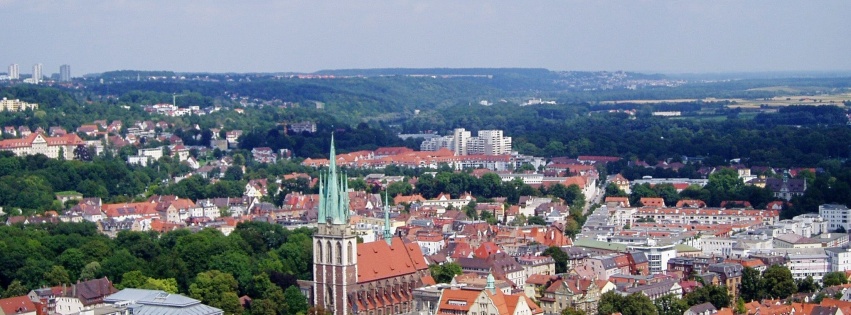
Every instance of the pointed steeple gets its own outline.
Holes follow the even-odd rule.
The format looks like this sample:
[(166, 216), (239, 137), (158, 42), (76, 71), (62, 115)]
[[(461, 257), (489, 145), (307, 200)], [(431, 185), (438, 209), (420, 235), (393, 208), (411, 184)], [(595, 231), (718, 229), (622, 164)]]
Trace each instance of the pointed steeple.
[(327, 175), (323, 177), (320, 174), (320, 208), (318, 212), (319, 217), (318, 223), (343, 224), (348, 223), (349, 210), (348, 194), (347, 190), (348, 186), (345, 175), (338, 175), (334, 142), (332, 132), (329, 160), (329, 167)]
[(389, 210), (388, 195), (385, 191), (384, 212), (384, 227), (383, 236), (388, 245), (391, 245), (392, 241), (392, 237), (389, 216)]
[(490, 291), (491, 294), (495, 294), (495, 280), (491, 272), (488, 275), (486, 284), (485, 289)]

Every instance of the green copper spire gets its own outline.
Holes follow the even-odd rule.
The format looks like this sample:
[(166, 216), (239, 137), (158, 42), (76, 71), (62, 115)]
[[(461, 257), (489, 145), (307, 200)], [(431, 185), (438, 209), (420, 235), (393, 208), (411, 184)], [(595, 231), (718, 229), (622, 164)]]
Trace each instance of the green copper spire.
[(392, 235), (390, 230), (389, 209), (390, 209), (388, 201), (388, 193), (385, 192), (384, 211), (384, 227), (383, 236), (388, 245), (391, 245), (392, 241)]
[(318, 223), (337, 224), (348, 224), (349, 207), (346, 177), (343, 175), (338, 176), (337, 172), (335, 148), (334, 143), (333, 134), (332, 132), (329, 160), (329, 169), (326, 176), (320, 176), (320, 203), (318, 213)]
[(491, 292), (491, 294), (495, 294), (495, 280), (492, 274), (493, 273), (489, 273), (486, 282), (487, 280), (485, 288)]

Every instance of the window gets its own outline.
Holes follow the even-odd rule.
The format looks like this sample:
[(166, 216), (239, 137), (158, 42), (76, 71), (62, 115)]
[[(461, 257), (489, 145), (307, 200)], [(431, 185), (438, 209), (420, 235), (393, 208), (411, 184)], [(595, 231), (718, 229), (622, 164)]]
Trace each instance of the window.
[(342, 251), (342, 247), (341, 243), (337, 242), (336, 245), (336, 250), (337, 264), (342, 264), (342, 258), (343, 256)]

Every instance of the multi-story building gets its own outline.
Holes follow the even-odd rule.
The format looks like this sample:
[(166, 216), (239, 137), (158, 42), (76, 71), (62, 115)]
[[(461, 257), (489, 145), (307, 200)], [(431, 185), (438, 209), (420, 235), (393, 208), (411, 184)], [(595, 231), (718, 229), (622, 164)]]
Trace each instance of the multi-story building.
[(11, 80), (16, 80), (20, 79), (19, 65), (17, 64), (11, 64), (8, 69), (8, 73), (10, 81)]
[(710, 225), (724, 224), (743, 223), (747, 221), (756, 221), (768, 224), (774, 224), (779, 218), (779, 211), (773, 210), (756, 210), (734, 209), (712, 208), (662, 208), (642, 207), (633, 215), (637, 218), (653, 219), (656, 222), (660, 222), (664, 223), (668, 222), (673, 223), (692, 224), (694, 223)]
[(596, 313), (598, 304), (601, 294), (601, 287), (608, 281), (604, 280), (594, 280), (575, 276), (568, 278), (562, 278), (555, 281), (548, 287), (545, 290), (543, 295), (540, 299), (541, 307), (544, 314), (552, 315), (561, 314), (564, 309), (569, 307), (577, 309), (589, 314)]
[(819, 205), (819, 215), (828, 222), (827, 230), (835, 230), (841, 227), (846, 231), (851, 230), (851, 211), (846, 205), (832, 204)]
[(727, 287), (728, 292), (734, 301), (738, 295), (738, 288), (741, 283), (743, 266), (741, 264), (733, 263), (719, 263), (710, 265), (709, 264), (708, 271), (718, 274), (723, 285)]
[(837, 272), (844, 272), (851, 269), (851, 248), (829, 247), (831, 248), (825, 248), (825, 253), (828, 255), (830, 264), (830, 271)]
[(39, 63), (40, 64), (37, 64), (33, 65), (32, 76), (32, 83), (35, 84), (40, 84), (43, 79), (43, 65)]
[(458, 128), (453, 131), (453, 147), (450, 149), (454, 149), (455, 155), (468, 155), (468, 150), (467, 145), (468, 141), (471, 136), (471, 133), (463, 128)]
[(469, 143), (472, 145), (468, 145), (468, 151), (471, 151), (475, 153), (489, 155), (497, 155), (510, 154), (512, 145), (510, 137), (503, 137), (503, 130), (480, 130), (476, 140)]
[(47, 137), (43, 134), (39, 132), (30, 134), (23, 138), (0, 140), (0, 151), (10, 151), (19, 156), (42, 154), (50, 158), (59, 158), (60, 154), (65, 159), (69, 160), (74, 158), (74, 150), (80, 145), (86, 144), (80, 137), (75, 134), (69, 134), (57, 137)]
[(70, 82), (71, 78), (70, 65), (65, 64), (60, 66), (60, 82)]
[[(803, 280), (810, 276), (817, 282), (821, 282), (824, 274), (831, 271), (830, 259), (824, 248), (776, 248), (757, 251), (759, 253), (783, 257), (784, 265), (789, 268), (795, 280)], [(758, 258), (761, 255), (753, 255)]]
[(38, 109), (38, 104), (34, 103), (29, 103), (21, 101), (17, 99), (13, 100), (8, 99), (4, 97), (0, 102), (0, 111), (5, 111), (14, 112), (28, 110), (34, 110)]
[[(439, 301), (436, 306), (436, 310), (432, 311), (427, 311), (419, 307), (417, 309), (417, 314), (455, 314), (459, 315), (466, 314), (474, 315), (485, 314), (540, 314), (544, 312), (528, 297), (524, 293), (512, 294), (506, 294), (500, 290), (496, 289), (494, 277), (490, 274), (487, 279), (487, 283), (484, 288), (466, 287), (458, 289), (454, 288), (447, 288), (442, 290)], [(388, 314), (400, 314), (398, 312)], [(428, 307), (425, 309), (430, 309), (433, 307)], [(421, 305), (424, 303), (417, 303)]]
[(667, 270), (669, 260), (676, 257), (676, 251), (673, 244), (657, 244), (655, 240), (649, 239), (645, 244), (633, 245), (629, 245), (628, 249), (633, 251), (642, 252), (647, 258), (650, 273), (655, 274), (662, 273)]
[(510, 137), (503, 137), (503, 130), (480, 130), (475, 138), (471, 136), (471, 132), (461, 128), (455, 128), (451, 136), (439, 137), (433, 138), (423, 141), (421, 148), (422, 151), (435, 151), (444, 148), (452, 150), (456, 156), (473, 155), (479, 154), (484, 155), (506, 155), (511, 153), (512, 141)]

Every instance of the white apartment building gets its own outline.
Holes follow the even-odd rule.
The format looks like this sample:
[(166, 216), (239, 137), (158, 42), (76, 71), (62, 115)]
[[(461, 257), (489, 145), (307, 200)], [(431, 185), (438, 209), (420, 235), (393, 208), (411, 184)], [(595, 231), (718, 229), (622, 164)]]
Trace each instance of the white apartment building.
[(35, 84), (40, 84), (43, 79), (43, 65), (39, 63), (40, 64), (37, 64), (33, 65), (32, 79), (32, 83)]
[(467, 144), (471, 136), (471, 133), (463, 128), (456, 128), (453, 132), (453, 147), (451, 148), (455, 153), (455, 155), (468, 155)]
[(699, 247), (705, 255), (720, 255), (725, 257), (733, 255), (733, 247), (739, 240), (727, 237), (717, 237), (705, 236), (698, 239)]
[(828, 230), (835, 230), (841, 227), (848, 231), (851, 227), (851, 211), (845, 205), (833, 204), (825, 204), (819, 206), (819, 215), (827, 221), (827, 226)]
[(740, 223), (759, 220), (765, 224), (774, 224), (779, 218), (779, 211), (773, 210), (754, 210), (734, 209), (712, 208), (660, 208), (642, 207), (635, 213), (636, 219), (640, 218), (652, 218), (655, 222), (689, 224), (695, 222), (708, 225)]
[(524, 184), (534, 185), (537, 184), (542, 184), (544, 178), (543, 174), (498, 174), (503, 182), (510, 182), (518, 178), (522, 180)]
[(451, 136), (437, 137), (423, 141), (420, 148), (423, 151), (435, 151), (443, 148), (447, 148), (453, 151), (456, 156), (473, 155), (479, 154), (486, 155), (505, 155), (511, 153), (512, 145), (512, 141), (510, 137), (503, 137), (503, 130), (480, 130), (475, 138), (471, 136), (471, 132), (461, 128), (453, 129), (453, 133)]
[(795, 280), (803, 280), (810, 275), (816, 282), (820, 283), (824, 274), (831, 271), (830, 259), (824, 248), (789, 248), (779, 249), (771, 249), (755, 251), (755, 253), (784, 256), (785, 258), (785, 266), (789, 268)]
[(638, 251), (644, 253), (648, 260), (649, 264), (649, 270), (651, 274), (658, 274), (667, 271), (668, 261), (676, 256), (676, 251), (673, 244), (659, 244), (654, 240), (648, 239), (647, 243), (642, 245), (628, 245), (628, 250)]
[(833, 248), (825, 248), (825, 253), (828, 255), (830, 264), (830, 271), (835, 272), (837, 271), (842, 272), (849, 270), (851, 270), (851, 248), (831, 247)]
[(8, 69), (8, 75), (10, 80), (16, 80), (20, 79), (19, 65), (17, 64), (10, 64), (9, 68)]

